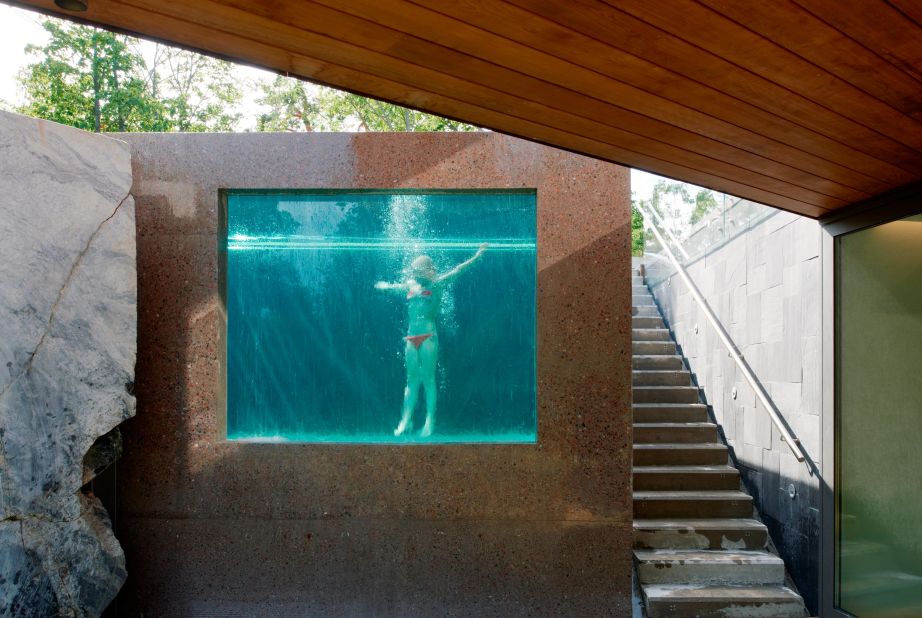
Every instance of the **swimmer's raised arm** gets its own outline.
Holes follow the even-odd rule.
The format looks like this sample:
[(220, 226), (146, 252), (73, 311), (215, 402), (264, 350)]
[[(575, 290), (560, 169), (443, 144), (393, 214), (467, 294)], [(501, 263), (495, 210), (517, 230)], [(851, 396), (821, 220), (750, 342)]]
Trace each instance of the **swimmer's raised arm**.
[(379, 290), (395, 292), (406, 292), (409, 288), (408, 284), (404, 282), (396, 283), (391, 283), (383, 281), (379, 281), (374, 284), (375, 288)]
[(450, 270), (436, 278), (436, 282), (442, 282), (457, 275), (480, 258), (488, 246), (487, 243), (482, 243), (475, 254), (467, 260), (457, 265)]

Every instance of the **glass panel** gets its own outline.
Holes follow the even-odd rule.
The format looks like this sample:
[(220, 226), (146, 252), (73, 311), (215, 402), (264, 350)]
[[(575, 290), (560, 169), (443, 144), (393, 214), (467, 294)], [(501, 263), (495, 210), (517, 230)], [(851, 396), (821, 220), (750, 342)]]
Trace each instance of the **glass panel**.
[(838, 249), (839, 286), (838, 291), (839, 372), (837, 378), (839, 393), (837, 453), (839, 466), (836, 481), (839, 529), (836, 550), (837, 606), (861, 618), (922, 616), (922, 388), (922, 214), (841, 236)]
[(227, 286), (228, 331), (227, 426), (228, 439), (360, 443), (534, 442), (536, 438), (536, 197), (534, 192), (432, 193), (330, 192), (267, 194), (232, 192), (228, 195)]
[[(655, 285), (674, 274), (675, 269), (649, 228), (655, 224), (680, 263), (687, 266), (707, 256), (768, 218), (782, 212), (771, 207), (689, 184), (660, 178), (656, 180), (648, 197), (635, 200), (634, 255), (643, 255), (648, 284)], [(648, 216), (653, 220), (644, 220)]]

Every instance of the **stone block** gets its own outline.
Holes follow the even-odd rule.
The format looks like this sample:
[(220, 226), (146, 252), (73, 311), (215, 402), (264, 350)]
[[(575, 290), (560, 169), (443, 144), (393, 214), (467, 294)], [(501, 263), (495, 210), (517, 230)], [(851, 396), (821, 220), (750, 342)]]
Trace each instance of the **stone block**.
[[(765, 449), (771, 448), (772, 432), (772, 423), (768, 413), (758, 400), (753, 408), (748, 408), (744, 411), (747, 415), (744, 438), (745, 443)], [(757, 467), (761, 462), (761, 460), (756, 463)]]
[[(761, 294), (747, 295), (746, 310), (746, 317), (745, 321), (746, 331), (745, 342), (749, 344), (754, 344), (762, 342), (762, 299)], [(737, 342), (738, 346), (741, 343)]]
[(821, 226), (817, 221), (803, 217), (796, 221), (794, 229), (795, 233), (794, 248), (796, 262), (801, 262), (816, 258), (820, 255), (821, 249)]
[(803, 414), (818, 415), (822, 412), (822, 346), (820, 336), (807, 336), (802, 339), (803, 376), (801, 394), (801, 410)]
[(762, 327), (761, 328), (761, 341), (766, 342), (778, 342), (782, 341), (784, 337), (783, 324), (783, 301), (782, 290), (779, 286), (762, 291), (761, 298), (762, 303), (761, 312)]
[(802, 263), (801, 272), (802, 324), (802, 334), (806, 336), (821, 335), (822, 323), (822, 258), (813, 258)]

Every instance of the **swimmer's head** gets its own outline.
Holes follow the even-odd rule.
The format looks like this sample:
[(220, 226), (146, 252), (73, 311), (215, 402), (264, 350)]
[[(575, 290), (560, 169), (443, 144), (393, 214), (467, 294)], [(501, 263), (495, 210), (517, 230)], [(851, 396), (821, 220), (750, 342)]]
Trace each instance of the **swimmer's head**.
[(412, 262), (410, 267), (410, 271), (413, 277), (417, 278), (421, 278), (429, 280), (434, 280), (437, 275), (433, 261), (428, 255), (422, 255), (415, 258)]

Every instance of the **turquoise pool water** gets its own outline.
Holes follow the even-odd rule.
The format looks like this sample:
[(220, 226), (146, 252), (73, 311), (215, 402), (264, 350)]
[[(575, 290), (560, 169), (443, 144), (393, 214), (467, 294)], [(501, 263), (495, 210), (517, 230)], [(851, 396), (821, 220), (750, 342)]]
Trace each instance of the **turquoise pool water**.
[[(536, 200), (534, 192), (232, 192), (227, 192), (226, 285), (227, 319), (227, 435), (233, 440), (340, 443), (530, 443), (536, 441), (535, 354), (536, 302)], [(408, 381), (421, 386), (412, 413), (406, 418)], [(428, 256), (435, 271), (426, 270), (422, 256)], [(427, 382), (438, 397), (428, 400)], [(451, 269), (475, 258), (454, 275)], [(488, 243), (481, 256), (474, 258), (482, 243)]]

